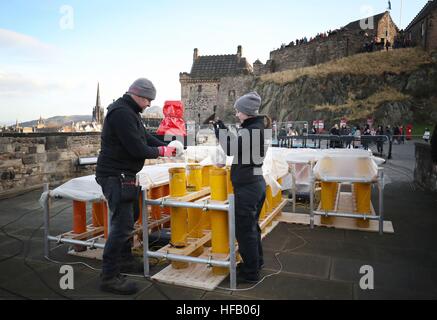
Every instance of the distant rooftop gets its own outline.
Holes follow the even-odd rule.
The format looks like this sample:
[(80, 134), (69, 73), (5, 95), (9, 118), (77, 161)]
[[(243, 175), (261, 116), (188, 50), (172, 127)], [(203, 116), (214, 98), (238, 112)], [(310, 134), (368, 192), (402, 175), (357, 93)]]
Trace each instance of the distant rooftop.
[(360, 22), (364, 20), (365, 21), (367, 21), (373, 18), (375, 26), (377, 26), (379, 22), (388, 12), (388, 11), (381, 13), (376, 15), (354, 21), (346, 25), (344, 28), (350, 30), (362, 30)]
[(194, 55), (193, 64), (190, 75), (194, 79), (217, 79), (228, 76), (245, 75), (251, 73), (252, 69), (246, 58), (242, 57), (242, 49), (240, 45), (238, 48), (237, 54), (222, 55), (202, 56), (198, 56), (198, 49), (194, 49)]
[(427, 2), (427, 3), (412, 21), (407, 27), (406, 30), (410, 29), (413, 26), (420, 21), (430, 13), (433, 9), (437, 8), (437, 1), (435, 0), (431, 0)]

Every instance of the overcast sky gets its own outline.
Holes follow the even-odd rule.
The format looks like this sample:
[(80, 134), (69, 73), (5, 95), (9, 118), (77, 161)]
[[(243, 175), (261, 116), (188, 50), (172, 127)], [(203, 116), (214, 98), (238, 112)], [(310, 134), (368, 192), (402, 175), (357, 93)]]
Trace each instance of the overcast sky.
[[(389, 5), (387, 0), (356, 0), (327, 1), (319, 0), (293, 1), (287, 0), (251, 1), (225, 0), (218, 1), (174, 0), (149, 1), (139, 0), (111, 1), (107, 0), (78, 1), (35, 0), (0, 0), (0, 124), (20, 122), (59, 115), (78, 115), (91, 114), (95, 101), (97, 82), (100, 82), (101, 98), (104, 107), (122, 95), (137, 77), (147, 77), (155, 83), (159, 94), (152, 105), (163, 105), (165, 100), (180, 100), (179, 73), (191, 71), (193, 48), (199, 48), (199, 55), (236, 54), (238, 45), (242, 45), (244, 55), (251, 64), (257, 59), (266, 62), (271, 51), (298, 38), (314, 36), (318, 33), (343, 26), (352, 21), (385, 11)], [(428, 0), (403, 0), (402, 21), (401, 16), (401, 0), (392, 0), (392, 15), (396, 23), (403, 28), (409, 23)]]

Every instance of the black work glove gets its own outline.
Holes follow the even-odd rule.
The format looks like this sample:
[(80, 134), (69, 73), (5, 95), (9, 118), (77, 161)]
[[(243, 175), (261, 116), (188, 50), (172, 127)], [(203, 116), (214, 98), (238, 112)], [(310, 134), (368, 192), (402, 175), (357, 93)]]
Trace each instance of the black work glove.
[(220, 130), (229, 130), (221, 120), (216, 120), (218, 121), (212, 122), (212, 124), (214, 128), (215, 134), (218, 140), (219, 137), (219, 134)]

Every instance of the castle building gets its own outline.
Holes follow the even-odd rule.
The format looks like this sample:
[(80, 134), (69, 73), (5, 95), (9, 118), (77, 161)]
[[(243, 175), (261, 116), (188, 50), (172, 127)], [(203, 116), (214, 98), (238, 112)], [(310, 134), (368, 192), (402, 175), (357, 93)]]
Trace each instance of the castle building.
[(101, 106), (100, 94), (99, 89), (99, 84), (98, 82), (97, 93), (96, 104), (94, 108), (93, 109), (92, 118), (92, 122), (96, 122), (98, 124), (103, 125), (104, 117), (104, 110)]
[(243, 56), (242, 47), (238, 45), (237, 54), (205, 56), (199, 56), (199, 49), (194, 49), (192, 69), (190, 73), (180, 73), (181, 93), (182, 101), (185, 107), (185, 119), (187, 122), (192, 121), (202, 124), (208, 118), (215, 113), (219, 113), (234, 103), (237, 97), (247, 92), (240, 92), (238, 88), (225, 79), (232, 79), (252, 74), (252, 67)]
[(260, 60), (256, 60), (252, 67), (243, 56), (242, 47), (238, 45), (237, 54), (225, 55), (199, 56), (199, 49), (194, 49), (192, 69), (190, 73), (180, 73), (181, 97), (185, 107), (185, 121), (201, 125), (213, 115), (225, 121), (235, 121), (235, 112), (233, 106), (238, 97), (250, 91), (253, 87), (258, 76), (265, 74), (312, 66), (353, 55), (365, 51), (369, 46), (382, 50), (388, 41), (392, 46), (399, 32), (388, 11), (376, 15), (355, 21), (354, 21), (341, 28), (316, 37), (298, 44), (292, 42), (288, 45), (283, 45), (280, 49), (270, 52), (270, 58), (264, 65)]
[(293, 69), (308, 67), (353, 55), (362, 52), (364, 45), (373, 42), (380, 43), (382, 49), (387, 40), (392, 45), (399, 31), (399, 29), (393, 21), (389, 12), (387, 11), (377, 15), (354, 21), (339, 29), (329, 32), (326, 36), (320, 37), (302, 44), (297, 45), (293, 42), (278, 49), (270, 52), (270, 58), (265, 65), (258, 61), (254, 62), (254, 71), (255, 75), (259, 75), (267, 73), (278, 72)]
[(419, 46), (423, 48), (428, 51), (437, 50), (437, 0), (432, 0), (427, 2), (427, 3), (418, 14), (412, 21), (405, 30), (406, 35), (411, 42), (412, 46)]

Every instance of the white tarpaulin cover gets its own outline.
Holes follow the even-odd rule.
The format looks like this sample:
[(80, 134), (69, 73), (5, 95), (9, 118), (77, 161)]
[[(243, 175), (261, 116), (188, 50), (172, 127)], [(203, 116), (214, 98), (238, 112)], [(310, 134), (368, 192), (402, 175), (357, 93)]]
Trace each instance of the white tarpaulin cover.
[(314, 168), (314, 172), (316, 179), (323, 180), (335, 180), (339, 181), (344, 180), (353, 180), (374, 181), (377, 179), (378, 171), (378, 167), (374, 161), (372, 160), (370, 156), (360, 155), (343, 154), (337, 153), (339, 154), (333, 154), (327, 155), (318, 161)]
[[(94, 174), (92, 175), (73, 179), (53, 190), (49, 192), (52, 197), (59, 197), (81, 201), (93, 202), (105, 200), (100, 185), (96, 182)], [(139, 174), (139, 182), (142, 187), (147, 189), (159, 184), (168, 182), (169, 178), (168, 169), (174, 167), (182, 167), (186, 165), (182, 163), (173, 163), (171, 164), (162, 164), (144, 167)], [(40, 201), (44, 201), (43, 197)]]
[[(293, 166), (296, 177), (296, 186), (302, 186), (309, 185), (310, 161), (318, 162), (322, 159), (332, 159), (331, 163), (337, 163), (332, 166), (338, 169), (333, 173), (328, 173), (326, 165), (317, 165), (314, 169), (317, 177), (322, 178), (327, 176), (346, 177), (365, 177), (374, 178), (377, 173), (377, 166), (384, 163), (383, 159), (373, 157), (370, 151), (356, 150), (325, 150), (269, 148), (264, 161), (263, 174), (267, 184), (271, 185), (273, 196), (281, 190), (291, 189), (292, 183), (289, 167)], [(100, 201), (104, 200), (101, 188), (95, 180), (95, 176), (87, 176), (71, 180), (50, 192), (50, 196), (60, 197), (82, 201)], [(184, 156), (187, 163), (196, 162), (204, 165), (226, 164), (231, 166), (233, 158), (225, 155), (221, 147), (207, 146), (209, 147), (189, 147), (185, 152)], [(169, 178), (168, 169), (174, 167), (185, 167), (186, 163), (170, 163), (144, 167), (139, 174), (139, 183), (144, 189), (168, 182)], [(367, 159), (365, 165), (358, 161), (354, 164), (355, 159)], [(280, 178), (284, 179), (282, 186), (276, 181)], [(44, 201), (48, 194), (43, 194), (40, 201)]]

